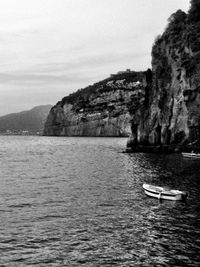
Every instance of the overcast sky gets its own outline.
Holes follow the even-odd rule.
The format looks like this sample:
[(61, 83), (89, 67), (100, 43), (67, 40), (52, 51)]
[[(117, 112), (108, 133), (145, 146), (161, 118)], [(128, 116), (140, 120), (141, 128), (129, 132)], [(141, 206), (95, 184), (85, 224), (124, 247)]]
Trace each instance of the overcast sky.
[(133, 70), (145, 70), (151, 66), (151, 50), (155, 37), (163, 32), (169, 16), (179, 8), (187, 12), (190, 0), (0, 0), (0, 115), (21, 111), (43, 104), (54, 104), (62, 98), (70, 93), (107, 77), (112, 73), (129, 68)]

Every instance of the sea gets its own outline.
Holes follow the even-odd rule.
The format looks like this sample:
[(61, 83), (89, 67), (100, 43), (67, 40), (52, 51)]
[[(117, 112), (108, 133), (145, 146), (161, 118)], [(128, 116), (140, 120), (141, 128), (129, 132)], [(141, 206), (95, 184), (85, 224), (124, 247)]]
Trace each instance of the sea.
[[(152, 154), (138, 153), (130, 154), (124, 153), (127, 138), (44, 137), (40, 136), (0, 136), (0, 266), (12, 267), (31, 266), (53, 266), (82, 266), (86, 267), (127, 266), (200, 266), (200, 160), (185, 159), (179, 154)], [(171, 201), (160, 201), (145, 195), (141, 185), (145, 182), (187, 191), (189, 195), (187, 202)]]

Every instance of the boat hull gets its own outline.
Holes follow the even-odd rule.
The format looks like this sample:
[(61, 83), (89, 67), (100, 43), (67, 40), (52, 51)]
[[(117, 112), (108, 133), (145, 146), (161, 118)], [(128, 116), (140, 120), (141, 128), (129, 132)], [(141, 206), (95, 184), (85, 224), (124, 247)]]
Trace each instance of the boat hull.
[(159, 199), (169, 200), (176, 201), (181, 201), (186, 200), (187, 196), (187, 193), (182, 191), (176, 190), (165, 190), (164, 188), (160, 187), (153, 186), (145, 184), (143, 184), (143, 188), (146, 195)]
[(181, 154), (184, 156), (182, 157), (193, 158), (198, 159), (196, 158), (200, 159), (200, 154), (190, 153), (185, 153), (187, 152)]

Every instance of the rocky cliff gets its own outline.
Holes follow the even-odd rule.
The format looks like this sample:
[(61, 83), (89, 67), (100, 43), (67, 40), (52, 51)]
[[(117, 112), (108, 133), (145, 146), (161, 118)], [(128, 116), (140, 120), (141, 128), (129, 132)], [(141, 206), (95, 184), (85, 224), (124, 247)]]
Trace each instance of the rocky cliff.
[(131, 148), (136, 149), (140, 146), (144, 147), (149, 146), (153, 146), (166, 147), (175, 145), (175, 149), (186, 149), (198, 147), (200, 138), (200, 0), (193, 0), (188, 15), (180, 10), (173, 14), (169, 19), (169, 23), (163, 34), (156, 39), (152, 49), (152, 83), (149, 87), (148, 99), (146, 99), (146, 108), (144, 105), (132, 113), (132, 136), (128, 144)]
[(131, 104), (133, 101), (138, 103), (144, 100), (145, 89), (146, 85), (146, 76), (145, 72), (136, 72), (128, 70), (111, 76), (111, 77), (74, 93), (64, 98), (53, 107), (48, 116), (45, 126), (44, 135), (63, 136), (127, 136), (131, 134), (131, 126), (130, 119), (131, 119), (129, 111)]

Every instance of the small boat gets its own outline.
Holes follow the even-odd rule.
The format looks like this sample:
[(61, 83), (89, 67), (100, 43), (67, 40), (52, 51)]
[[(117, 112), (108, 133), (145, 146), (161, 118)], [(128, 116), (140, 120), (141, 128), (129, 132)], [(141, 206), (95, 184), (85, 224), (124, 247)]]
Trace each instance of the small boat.
[(143, 184), (143, 188), (145, 192), (145, 194), (151, 197), (153, 197), (158, 199), (173, 200), (186, 200), (188, 193), (183, 191), (177, 190), (168, 189), (163, 187), (151, 185), (149, 184)]
[(200, 153), (196, 153), (192, 152), (190, 153), (184, 152), (182, 153), (183, 157), (194, 158), (199, 158), (200, 160)]

